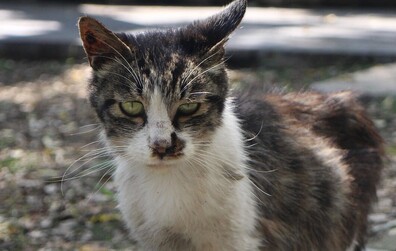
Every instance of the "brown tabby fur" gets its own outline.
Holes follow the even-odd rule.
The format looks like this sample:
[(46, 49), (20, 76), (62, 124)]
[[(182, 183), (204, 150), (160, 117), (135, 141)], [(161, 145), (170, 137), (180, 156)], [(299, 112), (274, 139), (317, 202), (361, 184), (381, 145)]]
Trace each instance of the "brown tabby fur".
[[(372, 203), (376, 196), (375, 193), (383, 163), (384, 152), (383, 141), (377, 132), (372, 122), (367, 116), (363, 108), (356, 100), (353, 94), (349, 92), (343, 92), (327, 95), (310, 92), (303, 93), (275, 94), (266, 94), (256, 99), (267, 104), (272, 110), (271, 114), (266, 114), (278, 119), (275, 125), (263, 127), (264, 133), (275, 135), (274, 128), (281, 128), (282, 138), (288, 146), (282, 146), (280, 140), (276, 139), (282, 152), (287, 151), (283, 154), (278, 154), (285, 160), (292, 158), (295, 162), (292, 168), (280, 168), (273, 172), (267, 168), (262, 169), (266, 171), (264, 185), (261, 181), (256, 185), (271, 195), (270, 197), (257, 193), (263, 203), (259, 228), (265, 238), (265, 247), (261, 250), (344, 250), (351, 242), (355, 238), (356, 245), (355, 250), (361, 250), (366, 240), (367, 218)], [(344, 179), (340, 182), (335, 177), (331, 183), (331, 172), (324, 172), (314, 168), (323, 164), (314, 159), (317, 152), (325, 151), (323, 155), (328, 165), (341, 165), (345, 174)], [(251, 175), (254, 180), (257, 174), (253, 171)], [(258, 130), (246, 127), (246, 131), (252, 131)], [(318, 201), (310, 201), (310, 196), (314, 197)], [(274, 198), (282, 198), (282, 201), (274, 201)], [(320, 175), (325, 175), (327, 179), (321, 179)], [(319, 182), (318, 187), (311, 182)], [(357, 226), (355, 232), (351, 226)], [(278, 163), (273, 166), (283, 165)], [(239, 111), (243, 114), (247, 111)], [(295, 159), (294, 154), (299, 157)], [(275, 157), (272, 161), (276, 163)]]

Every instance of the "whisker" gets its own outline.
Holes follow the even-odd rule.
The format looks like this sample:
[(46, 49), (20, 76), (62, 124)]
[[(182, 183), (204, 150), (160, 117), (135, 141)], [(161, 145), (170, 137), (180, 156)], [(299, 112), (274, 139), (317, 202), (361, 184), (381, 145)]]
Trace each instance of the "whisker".
[[(124, 65), (120, 60), (119, 63), (131, 74), (135, 81), (138, 81), (137, 77), (136, 79), (136, 74), (133, 69), (131, 65), (121, 53), (115, 48), (103, 40), (100, 41), (102, 42), (108, 46), (120, 56), (124, 61), (127, 65), (128, 66)], [(116, 61), (118, 60), (117, 58)]]
[(89, 133), (96, 130), (100, 128), (102, 126), (99, 124), (92, 124), (88, 125), (85, 125), (79, 128), (79, 129), (83, 129), (87, 127), (90, 127), (95, 126), (95, 127), (90, 129), (86, 131), (78, 132), (69, 134), (72, 136), (79, 135), (81, 135), (87, 133)]
[[(97, 189), (96, 190), (93, 194), (92, 193), (88, 199), (88, 202), (92, 200), (92, 199), (106, 184), (113, 178), (115, 174), (113, 172), (103, 183), (103, 184)], [(100, 184), (106, 175), (110, 174), (109, 173), (114, 171), (116, 169), (114, 168), (109, 168), (102, 176), (98, 182), (97, 184)]]
[(182, 88), (181, 92), (184, 92), (193, 82), (193, 81), (207, 72), (212, 70), (219, 66), (224, 64), (225, 61), (221, 61), (220, 63), (216, 64), (213, 66), (205, 70), (196, 76), (192, 79)]
[(96, 140), (98, 141), (94, 141), (89, 143), (85, 145), (80, 147), (80, 149), (83, 149), (95, 144), (97, 144), (101, 142), (100, 140)]
[(257, 138), (261, 132), (263, 128), (263, 125), (264, 121), (262, 121), (261, 124), (260, 128), (258, 132), (258, 133), (255, 134), (252, 138), (246, 139), (245, 138), (245, 142), (248, 142), (253, 140)]
[[(185, 76), (184, 80), (183, 78), (181, 82), (183, 85), (185, 80), (186, 82), (190, 76), (191, 76), (193, 72), (205, 62), (217, 54), (218, 52), (215, 53), (209, 56), (203, 60), (191, 70), (187, 76), (186, 78)], [(182, 92), (184, 89), (183, 87), (183, 89)]]
[[(124, 76), (114, 72), (102, 69), (101, 68), (100, 72), (105, 73), (107, 73), (115, 75), (119, 77), (121, 77), (127, 80), (127, 83), (118, 82), (118, 83), (122, 85), (126, 85), (127, 84), (127, 86), (132, 88), (132, 89), (136, 90), (137, 86), (135, 85), (139, 85), (139, 79), (135, 74), (131, 74), (133, 80), (130, 79)], [(130, 72), (127, 66), (126, 66), (119, 60), (118, 59), (106, 56), (99, 56), (97, 57), (108, 59), (113, 61), (119, 64), (125, 68), (129, 72)]]
[[(207, 72), (224, 63), (226, 61), (221, 61), (221, 62), (207, 69), (196, 76), (191, 80), (189, 82), (188, 80), (192, 74), (196, 71), (196, 69), (206, 61), (212, 57), (216, 55), (216, 53), (213, 54), (202, 61), (195, 67), (190, 72), (188, 76), (181, 81), (181, 86), (183, 86), (183, 87), (180, 92), (182, 93), (187, 90), (187, 89), (192, 82), (197, 78), (201, 76)], [(184, 82), (188, 81), (187, 84)]]
[[(64, 181), (67, 181), (71, 179), (75, 179), (77, 177), (85, 177), (86, 175), (80, 176), (82, 175), (76, 176), (72, 176), (74, 177), (69, 178), (70, 176), (75, 174), (76, 172), (86, 165), (90, 163), (94, 160), (102, 157), (106, 157), (110, 155), (111, 153), (115, 153), (119, 151), (120, 150), (114, 149), (112, 150), (106, 147), (103, 148), (95, 150), (93, 150), (89, 152), (73, 162), (65, 171), (64, 173), (59, 179), (61, 183), (61, 192), (63, 195), (63, 185)], [(72, 171), (70, 173), (69, 171), (74, 165), (80, 161), (84, 160), (85, 158), (89, 158), (89, 159), (85, 161), (80, 165)], [(92, 168), (92, 167), (88, 169), (86, 170), (91, 170)], [(92, 173), (94, 172), (90, 172), (88, 173)]]
[[(122, 75), (112, 71), (104, 70), (100, 70), (103, 72), (117, 76), (124, 79), (129, 83), (128, 87), (132, 87), (133, 89), (137, 88), (134, 86), (137, 84), (130, 79)], [(119, 84), (123, 84), (125, 83), (119, 82)]]
[(69, 178), (64, 178), (66, 179), (61, 180), (61, 182), (69, 181), (79, 179), (88, 176), (92, 174), (106, 169), (113, 165), (111, 164), (113, 163), (100, 163), (102, 164), (95, 165), (87, 169), (82, 171), (80, 174)]

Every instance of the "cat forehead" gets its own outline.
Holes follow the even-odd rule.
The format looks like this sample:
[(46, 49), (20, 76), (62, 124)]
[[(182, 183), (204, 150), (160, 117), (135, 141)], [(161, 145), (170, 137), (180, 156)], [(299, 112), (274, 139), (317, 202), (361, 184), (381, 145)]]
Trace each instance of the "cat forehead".
[(126, 44), (136, 52), (136, 56), (154, 65), (157, 63), (161, 63), (163, 65), (171, 65), (177, 61), (192, 62), (197, 61), (200, 55), (199, 51), (195, 51), (192, 54), (190, 47), (194, 45), (183, 42), (182, 34), (176, 30), (172, 29), (168, 30), (158, 30), (154, 32), (153, 31), (135, 34), (130, 34), (127, 38)]
[[(124, 67), (117, 62), (111, 62), (111, 68), (116, 69), (124, 74), (130, 75), (131, 70), (143, 84), (148, 91), (152, 91), (155, 86), (161, 86), (165, 93), (176, 92), (181, 90), (183, 86), (198, 75), (208, 67), (204, 63), (200, 64), (202, 61), (196, 54), (187, 54), (180, 44), (178, 44), (177, 33), (172, 36), (168, 30), (164, 32), (148, 33), (133, 35), (129, 35), (127, 40), (124, 39), (126, 45), (133, 47), (135, 55), (131, 60), (130, 65), (131, 69), (128, 67)], [(194, 80), (202, 80), (206, 75), (202, 75)], [(112, 71), (107, 69), (107, 72)]]
[[(160, 90), (164, 98), (170, 102), (184, 98), (192, 91), (203, 91), (200, 89), (211, 89), (210, 82), (206, 74), (200, 74), (205, 70), (201, 66), (194, 63), (192, 59), (183, 57), (178, 53), (169, 53), (166, 55), (148, 54), (147, 50), (144, 54), (127, 64), (121, 61), (113, 61), (94, 73), (100, 80), (100, 84), (105, 86), (112, 83), (107, 89), (110, 89), (125, 99), (131, 96), (140, 96), (145, 99), (149, 100), (155, 89)], [(200, 84), (204, 83), (207, 85)]]

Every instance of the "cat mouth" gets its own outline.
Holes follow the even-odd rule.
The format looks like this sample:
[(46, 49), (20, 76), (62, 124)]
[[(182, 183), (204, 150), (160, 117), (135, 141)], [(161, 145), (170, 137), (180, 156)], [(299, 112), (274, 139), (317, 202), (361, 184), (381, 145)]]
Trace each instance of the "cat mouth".
[(152, 153), (152, 157), (155, 159), (163, 161), (177, 159), (184, 155), (181, 151), (175, 151), (171, 150), (173, 151), (167, 151), (161, 152), (155, 151)]
[(178, 154), (173, 154), (160, 157), (161, 156), (155, 156), (147, 165), (149, 167), (156, 168), (169, 167), (173, 166), (185, 155), (181, 153), (176, 153)]

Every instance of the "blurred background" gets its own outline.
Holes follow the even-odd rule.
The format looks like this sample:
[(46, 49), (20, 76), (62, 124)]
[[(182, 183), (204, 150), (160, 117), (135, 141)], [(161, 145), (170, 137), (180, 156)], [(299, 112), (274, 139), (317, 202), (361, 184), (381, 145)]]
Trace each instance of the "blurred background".
[[(86, 99), (86, 92), (90, 71), (78, 36), (77, 23), (78, 17), (85, 15), (94, 16), (113, 31), (138, 32), (149, 29), (180, 26), (220, 11), (229, 0), (178, 0), (170, 1), (148, 0), (89, 0), (0, 0), (0, 250), (135, 250), (117, 211), (112, 180), (112, 166), (98, 139), (99, 125)], [(248, 10), (240, 28), (232, 36), (227, 45), (227, 64), (230, 68), (229, 75), (233, 87), (276, 85), (291, 91), (297, 91), (313, 89), (325, 92), (349, 89), (357, 92), (387, 143), (386, 150), (389, 157), (378, 194), (379, 200), (370, 217), (369, 250), (396, 251), (396, 0), (250, 0)]]
[[(323, 7), (327, 6), (344, 7), (348, 6), (351, 7), (395, 7), (396, 5), (395, 1), (391, 0), (251, 0), (249, 2), (250, 6), (271, 7)], [(76, 4), (85, 3), (108, 4), (135, 5), (157, 5), (180, 6), (219, 6), (228, 4), (231, 1), (223, 0), (170, 0), (166, 1), (154, 0), (85, 0), (59, 0), (55, 1), (47, 0), (3, 0), (4, 2), (31, 3), (59, 3)]]

